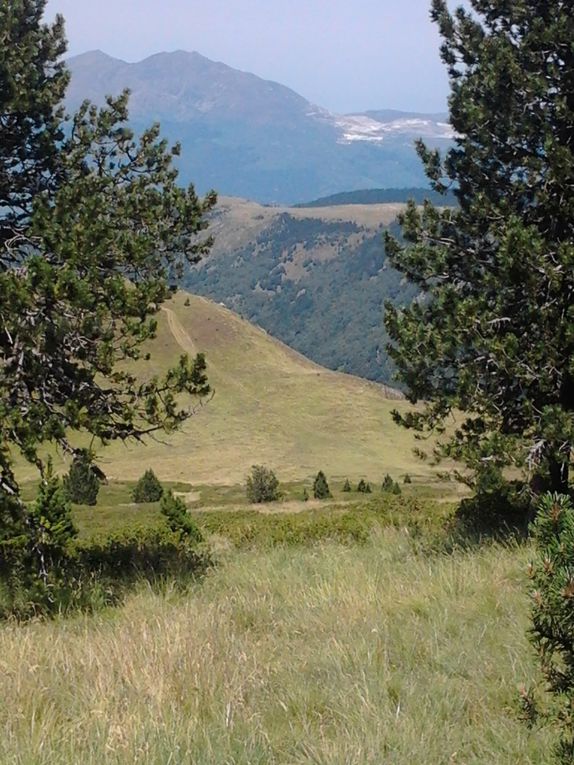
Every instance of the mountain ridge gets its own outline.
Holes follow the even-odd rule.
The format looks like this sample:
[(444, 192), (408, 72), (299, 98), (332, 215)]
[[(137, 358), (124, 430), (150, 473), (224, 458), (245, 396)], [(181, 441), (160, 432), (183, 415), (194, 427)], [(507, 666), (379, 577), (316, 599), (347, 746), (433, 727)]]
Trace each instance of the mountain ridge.
[(133, 64), (96, 50), (70, 58), (67, 63), (72, 75), (66, 103), (73, 110), (86, 98), (98, 104), (104, 103), (106, 95), (115, 95), (127, 88), (131, 89), (130, 120), (137, 131), (155, 121), (161, 121), (162, 132), (168, 140), (182, 144), (182, 155), (178, 161), (182, 182), (193, 182), (201, 194), (213, 188), (226, 195), (249, 198), (260, 202), (289, 204), (330, 195), (341, 191), (376, 188), (427, 186), (427, 180), (413, 146), (414, 139), (422, 136), (433, 146), (447, 146), (453, 136), (449, 126), (432, 115), (388, 110), (373, 110), (359, 114), (337, 115), (310, 101), (286, 86), (211, 60), (196, 51), (160, 52)]

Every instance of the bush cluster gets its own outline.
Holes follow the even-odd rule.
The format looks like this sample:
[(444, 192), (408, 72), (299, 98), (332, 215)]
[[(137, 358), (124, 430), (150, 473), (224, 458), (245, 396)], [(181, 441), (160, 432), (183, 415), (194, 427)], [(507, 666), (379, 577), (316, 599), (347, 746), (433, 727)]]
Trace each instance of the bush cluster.
[(203, 571), (208, 561), (208, 555), (199, 549), (196, 540), (187, 538), (180, 533), (160, 526), (156, 528), (151, 527), (134, 528), (96, 539), (78, 543), (75, 547), (73, 562), (79, 571), (95, 575), (107, 581), (125, 582), (144, 577), (148, 579), (166, 576), (178, 578)]
[(277, 501), (280, 497), (279, 482), (274, 472), (270, 469), (262, 465), (253, 465), (246, 481), (246, 495), (249, 502), (255, 504), (260, 503)]
[(367, 541), (373, 527), (377, 522), (377, 515), (334, 510), (312, 510), (291, 514), (263, 514), (256, 511), (229, 511), (203, 512), (197, 519), (205, 533), (226, 537), (236, 547), (270, 548), (281, 545), (295, 546), (304, 545), (311, 545), (319, 541), (330, 540), (342, 543), (363, 543)]

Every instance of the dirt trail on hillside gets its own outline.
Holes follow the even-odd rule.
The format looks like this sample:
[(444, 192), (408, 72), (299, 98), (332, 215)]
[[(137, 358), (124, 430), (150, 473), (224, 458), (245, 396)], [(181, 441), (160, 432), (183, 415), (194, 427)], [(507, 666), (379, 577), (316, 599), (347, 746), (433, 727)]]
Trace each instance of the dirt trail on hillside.
[(174, 312), (171, 308), (166, 307), (162, 307), (162, 311), (166, 314), (169, 328), (173, 336), (177, 343), (183, 351), (194, 356), (198, 353), (196, 347)]
[[(185, 329), (176, 313), (170, 308), (164, 306), (161, 310), (166, 314), (170, 331), (176, 342), (183, 351), (193, 357), (201, 352), (191, 338)], [(207, 353), (208, 376), (211, 384), (210, 372), (215, 372), (219, 381), (230, 379), (229, 374), (224, 372), (219, 366), (212, 361), (211, 357)], [(235, 377), (232, 384), (252, 397), (243, 384)]]

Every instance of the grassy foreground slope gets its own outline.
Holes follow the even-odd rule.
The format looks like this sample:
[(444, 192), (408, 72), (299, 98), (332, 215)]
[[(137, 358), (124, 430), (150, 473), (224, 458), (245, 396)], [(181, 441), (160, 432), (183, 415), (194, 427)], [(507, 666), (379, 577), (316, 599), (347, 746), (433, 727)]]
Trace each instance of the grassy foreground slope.
[(518, 687), (537, 681), (526, 634), (528, 605), (524, 585), (528, 551), (490, 547), (449, 556), (414, 554), (405, 532), (387, 530), (362, 547), (325, 544), (309, 548), (238, 552), (186, 595), (139, 592), (120, 609), (76, 618), (0, 628), (0, 697), (10, 701), (0, 706), (0, 761), (5, 765), (109, 765), (174, 763), (256, 765), (341, 765), (540, 764), (548, 762), (550, 730), (530, 729), (519, 719)]
[(209, 379), (216, 392), (213, 399), (192, 418), (181, 432), (157, 441), (150, 439), (145, 447), (115, 444), (102, 452), (102, 467), (111, 478), (129, 479), (137, 477), (150, 465), (161, 479), (197, 483), (234, 483), (242, 480), (252, 464), (264, 463), (277, 470), (281, 479), (304, 478), (322, 469), (330, 476), (366, 477), (378, 482), (387, 471), (398, 477), (405, 472), (429, 478), (431, 470), (412, 456), (412, 449), (415, 443), (411, 434), (393, 424), (390, 413), (393, 408), (405, 409), (408, 405), (394, 390), (352, 376), (329, 371), (308, 360), (228, 310), (205, 299), (179, 292), (161, 313), (158, 335), (151, 348), (152, 360), (146, 364), (146, 375), (174, 363), (182, 352), (206, 351)]

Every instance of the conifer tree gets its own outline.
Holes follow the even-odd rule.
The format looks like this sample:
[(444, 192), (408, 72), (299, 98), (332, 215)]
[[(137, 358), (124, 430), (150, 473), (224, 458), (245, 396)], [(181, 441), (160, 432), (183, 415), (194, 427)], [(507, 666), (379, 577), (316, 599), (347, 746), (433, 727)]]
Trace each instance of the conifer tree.
[(315, 499), (323, 499), (331, 497), (331, 494), (326, 477), (323, 471), (319, 471), (314, 480), (313, 487), (313, 495)]
[(53, 474), (52, 465), (48, 463), (45, 476), (41, 482), (37, 498), (32, 505), (30, 514), (34, 533), (30, 542), (40, 551), (46, 570), (51, 566), (46, 562), (50, 559), (65, 557), (70, 541), (77, 536), (77, 531), (73, 523), (70, 506), (61, 481)]
[(393, 492), (394, 482), (391, 476), (387, 473), (384, 478), (382, 483), (381, 490), (384, 492)]
[(189, 515), (185, 503), (179, 497), (175, 497), (170, 490), (163, 496), (160, 507), (161, 512), (165, 517), (168, 525), (171, 531), (179, 533), (183, 538), (192, 543), (198, 543), (203, 541), (203, 537), (200, 530), (197, 525)]
[(52, 463), (48, 461), (35, 501), (29, 505), (25, 533), (17, 534), (17, 530), (6, 525), (0, 526), (0, 573), (6, 586), (11, 603), (11, 612), (29, 614), (39, 606), (52, 608), (54, 604), (53, 590), (62, 583), (62, 576), (70, 554), (71, 542), (78, 535), (71, 516), (71, 509), (60, 479), (53, 474)]
[(362, 493), (371, 493), (371, 488), (370, 483), (366, 482), (364, 479), (360, 479), (360, 480), (357, 486), (357, 492)]
[[(470, 0), (470, 8), (449, 12), (446, 0), (433, 0), (431, 17), (438, 25), (442, 39), (441, 55), (450, 76), (450, 121), (455, 132), (454, 145), (444, 156), (419, 142), (417, 148), (433, 188), (439, 192), (453, 191), (459, 205), (455, 208), (409, 205), (401, 220), (406, 246), (387, 236), (386, 246), (392, 263), (422, 290), (420, 298), (404, 310), (387, 306), (386, 324), (394, 345), (389, 349), (412, 402), (425, 401), (424, 410), (395, 416), (396, 420), (419, 431), (438, 430), (445, 438), (438, 454), (461, 460), (476, 472), (485, 467), (513, 465), (540, 476), (553, 491), (566, 492), (574, 438), (574, 150), (574, 16), (570, 2), (526, 0)], [(454, 412), (464, 412), (454, 433), (444, 434), (444, 422)]]
[(147, 469), (134, 488), (132, 495), (133, 501), (137, 503), (147, 503), (159, 501), (163, 495), (163, 487), (158, 479), (152, 469)]
[(381, 487), (381, 491), (384, 493), (391, 493), (399, 496), (402, 492), (398, 482), (393, 479), (391, 475), (387, 473), (384, 478)]
[(557, 702), (554, 714), (561, 733), (556, 752), (558, 762), (569, 765), (574, 761), (574, 610), (572, 606), (574, 595), (574, 509), (569, 498), (563, 495), (546, 494), (541, 501), (540, 509), (532, 529), (537, 552), (537, 558), (530, 567), (532, 605), (530, 638), (538, 653), (542, 670), (550, 691)]
[(351, 485), (348, 479), (345, 479), (345, 480), (342, 491), (346, 493), (351, 492), (352, 488), (351, 489)]
[(155, 312), (171, 294), (168, 280), (180, 276), (185, 264), (196, 262), (211, 244), (202, 233), (207, 225), (205, 214), (215, 203), (214, 193), (200, 200), (192, 187), (179, 187), (173, 161), (180, 148), (167, 146), (155, 124), (138, 137), (128, 128), (128, 93), (109, 99), (102, 109), (85, 102), (76, 114), (64, 120), (62, 102), (69, 76), (61, 60), (66, 47), (61, 16), (51, 26), (42, 22), (46, 0), (16, 0), (0, 3), (0, 306), (10, 306), (0, 313), (0, 538), (16, 539), (33, 533), (29, 507), (22, 501), (11, 459), (16, 452), (45, 472), (40, 446), (51, 441), (65, 452), (74, 453), (73, 433), (86, 431), (103, 444), (115, 439), (138, 439), (157, 430), (172, 430), (193, 414), (193, 404), (180, 404), (179, 394), (208, 395), (205, 358), (182, 356), (177, 365), (160, 378), (137, 379), (126, 362), (141, 358), (141, 344), (156, 334)]
[(70, 501), (78, 504), (95, 505), (97, 501), (97, 497), (100, 487), (100, 481), (93, 468), (91, 456), (87, 450), (82, 449), (75, 455), (68, 474), (64, 480), (64, 487), (67, 497)]

